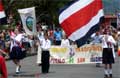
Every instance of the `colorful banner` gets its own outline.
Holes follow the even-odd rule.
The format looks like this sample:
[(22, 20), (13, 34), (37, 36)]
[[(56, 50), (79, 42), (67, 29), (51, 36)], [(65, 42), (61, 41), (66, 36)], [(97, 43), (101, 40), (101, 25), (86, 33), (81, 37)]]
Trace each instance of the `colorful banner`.
[(35, 7), (30, 7), (32, 8), (19, 9), (18, 11), (20, 14), (23, 25), (23, 27), (25, 31), (28, 35), (32, 35), (36, 34), (37, 30), (36, 32), (36, 22), (35, 11)]
[(79, 48), (76, 48), (72, 46), (68, 48), (69, 47), (54, 46), (51, 47), (50, 52), (51, 56), (50, 61), (51, 64), (81, 64), (96, 63), (101, 63), (102, 61), (102, 49), (101, 44), (91, 45), (92, 44), (87, 44)]

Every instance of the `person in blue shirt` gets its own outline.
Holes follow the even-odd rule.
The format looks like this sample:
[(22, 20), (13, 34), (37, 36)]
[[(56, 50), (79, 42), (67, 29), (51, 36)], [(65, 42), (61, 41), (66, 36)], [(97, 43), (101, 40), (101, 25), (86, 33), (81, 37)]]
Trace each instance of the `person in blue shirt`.
[(56, 29), (56, 32), (55, 30), (54, 35), (55, 45), (60, 45), (61, 44), (62, 36), (62, 31), (61, 33), (60, 29)]

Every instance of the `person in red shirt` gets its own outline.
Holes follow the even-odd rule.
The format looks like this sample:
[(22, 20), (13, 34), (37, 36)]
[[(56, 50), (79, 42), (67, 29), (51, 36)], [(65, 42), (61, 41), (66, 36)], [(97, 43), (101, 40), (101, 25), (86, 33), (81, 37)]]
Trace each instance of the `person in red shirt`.
[(2, 57), (0, 53), (0, 78), (8, 78), (7, 70), (4, 57), (3, 56)]

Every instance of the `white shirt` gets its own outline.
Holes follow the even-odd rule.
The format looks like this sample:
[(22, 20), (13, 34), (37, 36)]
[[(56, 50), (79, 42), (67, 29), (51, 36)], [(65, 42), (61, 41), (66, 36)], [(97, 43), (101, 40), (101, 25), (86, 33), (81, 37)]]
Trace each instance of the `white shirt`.
[(70, 43), (68, 39), (62, 39), (61, 44), (62, 47), (69, 47), (70, 45)]
[(49, 50), (51, 46), (51, 43), (49, 39), (45, 40), (46, 39), (42, 39), (41, 44), (42, 51), (43, 50)]
[[(23, 34), (19, 34), (15, 37), (14, 38), (13, 40), (12, 38), (10, 49), (10, 52), (14, 46), (20, 46), (21, 43), (22, 45)], [(19, 43), (19, 44), (18, 45), (18, 43)]]
[(44, 38), (44, 34), (45, 33), (41, 32), (37, 35), (39, 42), (38, 40), (37, 44), (39, 47), (41, 43)]
[(21, 42), (24, 37), (23, 34), (18, 34), (15, 38), (16, 41)]
[[(113, 48), (116, 43), (116, 42), (112, 36), (108, 35), (103, 35), (102, 42), (102, 47), (105, 48), (109, 48), (108, 44), (106, 43), (109, 42), (111, 43), (111, 48)], [(107, 38), (107, 40), (104, 39)]]
[(40, 33), (39, 32), (37, 36), (40, 41), (43, 39), (44, 39), (44, 34), (45, 33), (41, 32)]
[[(112, 47), (113, 55), (114, 59), (115, 57), (114, 45), (116, 45), (116, 41), (114, 39), (111, 35), (107, 35), (103, 35), (102, 42), (102, 47), (105, 48), (109, 48), (109, 46), (107, 43), (108, 42), (112, 43), (111, 44), (111, 48), (110, 46), (111, 49)], [(108, 37), (106, 41), (105, 38), (105, 37), (107, 36)]]

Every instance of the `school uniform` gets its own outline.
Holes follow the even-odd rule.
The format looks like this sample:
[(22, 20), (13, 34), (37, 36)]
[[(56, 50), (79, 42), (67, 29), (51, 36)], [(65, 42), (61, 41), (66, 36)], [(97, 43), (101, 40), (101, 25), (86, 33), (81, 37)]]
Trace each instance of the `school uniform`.
[[(102, 39), (102, 45), (103, 49), (102, 58), (102, 63), (105, 64), (112, 64), (116, 61), (114, 61), (115, 55), (114, 50), (114, 46), (116, 43), (113, 37), (109, 35), (104, 35)], [(104, 39), (107, 37), (107, 40)]]
[(19, 60), (24, 58), (25, 56), (25, 52), (23, 52), (21, 47), (22, 43), (21, 41), (23, 37), (22, 38), (22, 34), (17, 35), (16, 37), (11, 40), (10, 52), (9, 56), (10, 54), (10, 59), (18, 59)]
[(50, 64), (49, 60), (50, 58), (50, 54), (49, 50), (51, 46), (51, 43), (49, 39), (45, 40), (46, 39), (43, 39), (41, 44), (42, 54), (41, 59), (42, 63), (41, 67), (42, 65), (42, 73), (48, 73), (49, 71)]

